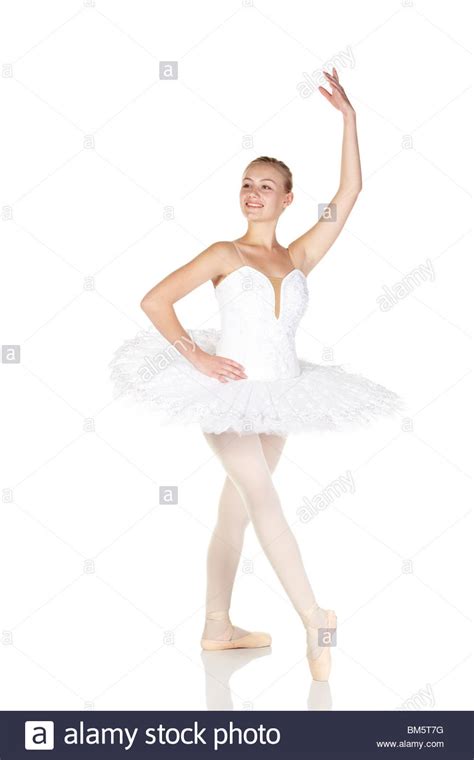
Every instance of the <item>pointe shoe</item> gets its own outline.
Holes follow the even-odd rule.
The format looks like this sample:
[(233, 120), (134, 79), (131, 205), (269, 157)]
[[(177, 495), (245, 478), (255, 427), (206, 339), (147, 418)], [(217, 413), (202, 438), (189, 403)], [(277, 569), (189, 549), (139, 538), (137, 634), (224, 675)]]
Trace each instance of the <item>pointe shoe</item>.
[[(201, 646), (203, 650), (212, 651), (226, 650), (240, 648), (254, 648), (270, 646), (271, 642), (271, 638), (270, 634), (262, 632), (245, 632), (231, 624), (227, 611), (209, 612), (205, 620), (216, 621), (226, 621), (227, 625), (220, 639), (201, 638)], [(238, 635), (240, 631), (245, 635)]]
[(337, 626), (337, 617), (334, 610), (325, 610), (316, 604), (302, 613), (307, 632), (307, 657), (313, 680), (318, 681), (327, 681), (329, 677), (331, 668), (331, 651)]

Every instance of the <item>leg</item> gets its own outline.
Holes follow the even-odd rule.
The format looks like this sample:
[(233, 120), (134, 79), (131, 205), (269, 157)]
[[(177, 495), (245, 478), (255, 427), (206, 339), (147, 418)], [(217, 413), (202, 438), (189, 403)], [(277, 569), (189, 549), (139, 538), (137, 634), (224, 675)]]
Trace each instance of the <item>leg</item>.
[(297, 542), (285, 517), (271, 477), (271, 473), (264, 455), (260, 437), (254, 434), (243, 436), (230, 432), (219, 434), (204, 434), (209, 445), (221, 462), (228, 476), (241, 496), (260, 543), (265, 553), (296, 610), (305, 624), (308, 635), (308, 657), (321, 659), (322, 672), (328, 672), (329, 649), (323, 644), (326, 658), (321, 657), (323, 650), (318, 641), (319, 628), (328, 627), (327, 611), (319, 607), (306, 574)]
[(261, 439), (258, 435), (239, 436), (231, 431), (218, 434), (204, 434), (211, 448), (219, 458), (242, 500), (255, 530), (258, 539), (275, 572), (297, 610), (308, 608), (316, 601), (304, 568), (299, 549), (292, 531), (284, 515), (263, 451)]
[[(209, 546), (207, 557), (207, 573), (206, 618), (212, 618), (212, 613), (230, 610), (232, 590), (243, 544), (245, 531), (250, 521), (246, 506), (238, 490), (230, 478), (226, 476), (219, 502), (217, 522)], [(270, 472), (274, 472), (284, 447), (285, 437), (273, 435), (260, 434), (260, 438), (262, 450)], [(215, 620), (207, 619), (202, 636), (206, 639), (216, 639), (224, 635), (230, 636), (228, 620), (224, 618)]]

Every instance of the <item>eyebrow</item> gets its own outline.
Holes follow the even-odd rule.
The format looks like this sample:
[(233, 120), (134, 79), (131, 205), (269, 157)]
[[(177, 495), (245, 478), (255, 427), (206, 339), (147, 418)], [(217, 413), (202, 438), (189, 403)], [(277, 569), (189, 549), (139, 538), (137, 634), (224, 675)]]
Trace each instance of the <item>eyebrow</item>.
[[(259, 181), (270, 181), (276, 184), (274, 180), (270, 178), (265, 178), (267, 179), (262, 179)], [(248, 177), (245, 177), (244, 180), (247, 179), (251, 179), (249, 180), (253, 181), (252, 178)]]

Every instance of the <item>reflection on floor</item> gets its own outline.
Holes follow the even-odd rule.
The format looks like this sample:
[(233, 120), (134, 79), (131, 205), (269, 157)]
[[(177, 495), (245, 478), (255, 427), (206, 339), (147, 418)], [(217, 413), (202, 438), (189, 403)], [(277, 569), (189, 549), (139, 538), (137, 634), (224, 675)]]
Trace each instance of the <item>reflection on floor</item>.
[[(256, 660), (272, 655), (272, 647), (263, 647), (256, 649), (240, 649), (219, 651), (215, 652), (201, 651), (201, 657), (205, 674), (205, 688), (206, 706), (208, 710), (234, 710), (233, 691), (230, 686), (230, 679), (235, 672)], [(311, 680), (310, 688), (307, 700), (308, 710), (331, 710), (333, 706), (329, 681), (319, 682)]]

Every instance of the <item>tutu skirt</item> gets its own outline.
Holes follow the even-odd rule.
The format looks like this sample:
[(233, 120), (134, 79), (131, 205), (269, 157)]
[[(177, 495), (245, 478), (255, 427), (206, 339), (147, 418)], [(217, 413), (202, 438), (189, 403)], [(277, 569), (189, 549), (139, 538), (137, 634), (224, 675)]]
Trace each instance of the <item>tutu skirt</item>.
[[(348, 372), (341, 365), (321, 365), (299, 358), (301, 373), (296, 377), (273, 380), (233, 380), (223, 383), (200, 372), (169, 343), (155, 327), (151, 326), (124, 342), (115, 352), (109, 365), (115, 398), (128, 397), (157, 413), (160, 424), (199, 424), (203, 432), (214, 433), (233, 431), (241, 435), (256, 433), (286, 434), (315, 431), (338, 431), (351, 430), (368, 424), (377, 417), (397, 414), (403, 411), (403, 401), (397, 394), (361, 375)], [(215, 354), (221, 329), (185, 329), (198, 346), (210, 354)]]

